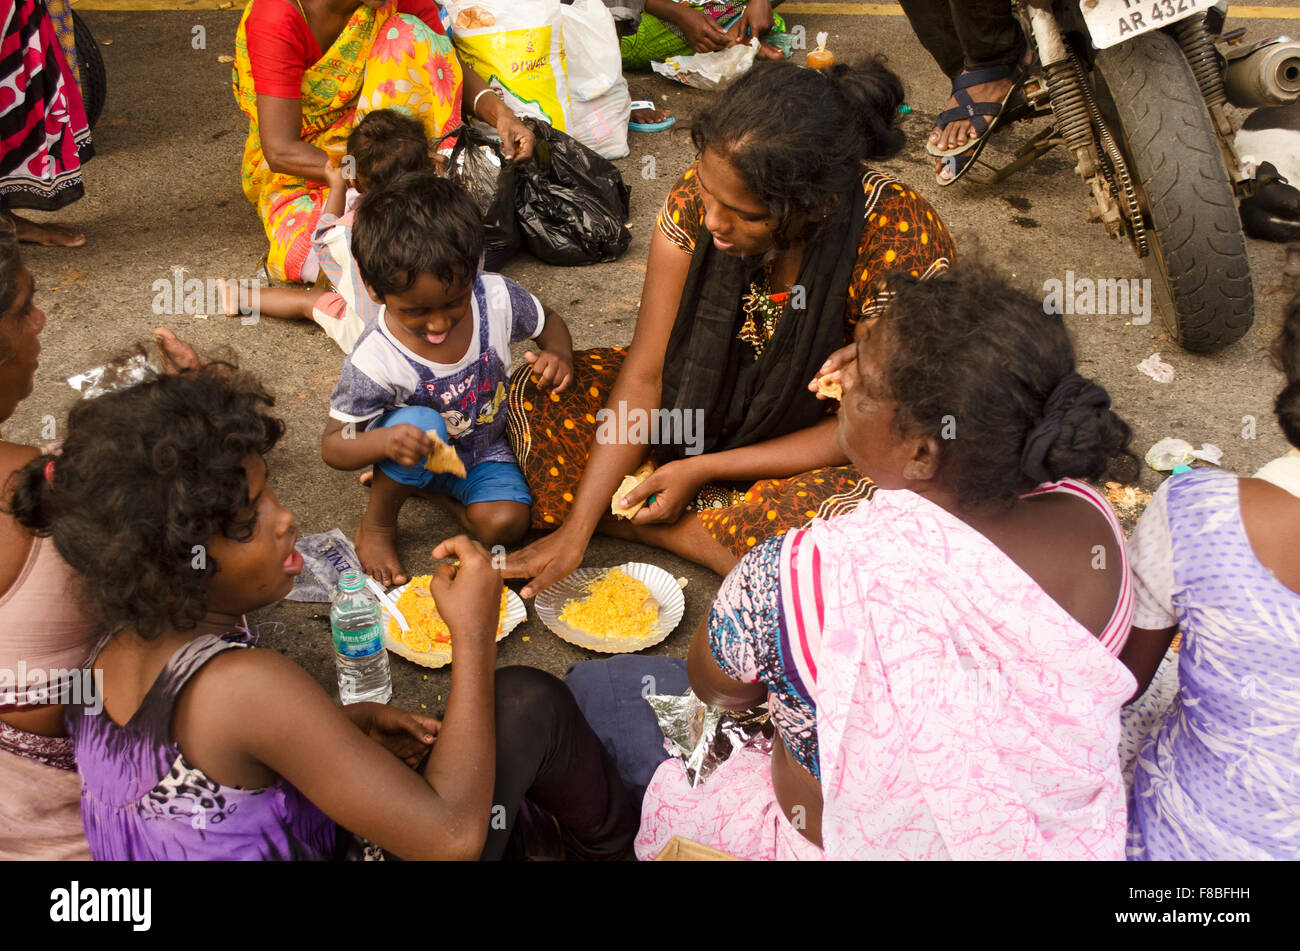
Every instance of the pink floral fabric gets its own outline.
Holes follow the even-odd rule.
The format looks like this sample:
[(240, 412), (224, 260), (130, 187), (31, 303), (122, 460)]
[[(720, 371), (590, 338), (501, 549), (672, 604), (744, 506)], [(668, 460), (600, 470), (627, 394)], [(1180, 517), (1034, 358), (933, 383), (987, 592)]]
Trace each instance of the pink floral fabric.
[(1124, 789), (1117, 752), (1121, 707), (1136, 685), (1126, 668), (999, 549), (959, 519), (912, 492), (883, 491), (848, 515), (813, 522), (798, 541), (804, 559), (810, 544), (819, 552), (820, 576), (803, 580), (806, 619), (818, 618), (814, 672), (823, 812), (821, 828), (824, 851), (811, 846), (783, 815), (771, 792), (770, 759), (754, 749), (734, 757), (699, 788), (687, 789), (679, 761), (670, 759), (659, 768), (646, 794), (636, 851), (649, 859), (676, 833), (744, 858), (925, 859), (1123, 859), (1126, 817)]

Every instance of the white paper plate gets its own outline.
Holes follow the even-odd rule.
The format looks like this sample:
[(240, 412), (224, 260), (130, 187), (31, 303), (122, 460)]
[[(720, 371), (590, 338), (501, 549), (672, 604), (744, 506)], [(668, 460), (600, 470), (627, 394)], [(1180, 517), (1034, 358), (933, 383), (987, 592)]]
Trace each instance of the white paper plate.
[(580, 630), (561, 620), (559, 616), (568, 602), (588, 597), (588, 585), (612, 569), (606, 568), (581, 568), (546, 589), (534, 599), (534, 608), (545, 625), (562, 639), (577, 646), (603, 653), (622, 653), (638, 651), (659, 643), (668, 637), (680, 622), (684, 612), (684, 595), (675, 578), (665, 570), (647, 563), (627, 563), (617, 566), (631, 577), (644, 583), (660, 606), (658, 619), (647, 638), (607, 638), (603, 633)]
[[(388, 610), (380, 603), (383, 618), (385, 647), (392, 653), (423, 667), (434, 669), (449, 665), (452, 660), (452, 649), (450, 644), (435, 644), (429, 652), (419, 652), (393, 638), (389, 631), (390, 624), (396, 624)], [(526, 608), (523, 601), (515, 591), (506, 588), (506, 612), (496, 639), (500, 641), (526, 619)], [(388, 592), (394, 603), (409, 586), (410, 582)]]

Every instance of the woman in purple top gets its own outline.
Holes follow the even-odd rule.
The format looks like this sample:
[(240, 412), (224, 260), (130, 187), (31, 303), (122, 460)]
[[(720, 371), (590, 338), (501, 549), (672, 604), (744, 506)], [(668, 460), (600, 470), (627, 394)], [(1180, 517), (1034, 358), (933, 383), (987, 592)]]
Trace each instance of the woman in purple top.
[(76, 404), (60, 456), (39, 456), (18, 472), (13, 508), (20, 523), (51, 541), (79, 577), (80, 592), (105, 630), (91, 665), (102, 673), (102, 711), (70, 709), (68, 723), (82, 779), (82, 817), (95, 859), (320, 859), (360, 854), (359, 837), (403, 858), (501, 858), (536, 829), (558, 830), (568, 855), (584, 858), (628, 858), (636, 821), (609, 758), (560, 681), (539, 671), (516, 667), (494, 672), (501, 579), (482, 547), (462, 536), (441, 543), (433, 557), (460, 559), (436, 570), (430, 587), (449, 626), (456, 655), (446, 715), (441, 722), (374, 703), (337, 707), (318, 683), (280, 653), (237, 643), (241, 616), (287, 595), (301, 566), (292, 514), (278, 502), (264, 460), (282, 434), (282, 424), (265, 413), (272, 401), (259, 384), (227, 365), (212, 364)]
[[(1175, 661), (1177, 693), (1138, 747), (1129, 804), (1127, 853), (1130, 860), (1247, 860), (1300, 858), (1300, 708), (1300, 564), (1294, 543), (1300, 535), (1300, 499), (1295, 478), (1278, 478), (1300, 466), (1295, 456), (1287, 456), (1247, 479), (1216, 469), (1197, 470), (1167, 479), (1146, 509), (1129, 543), (1135, 584), (1134, 629), (1122, 656), (1145, 691), (1178, 631), (1184, 637)], [(1290, 304), (1274, 353), (1289, 383), (1275, 402), (1276, 415), (1290, 445), (1300, 450), (1300, 299)]]

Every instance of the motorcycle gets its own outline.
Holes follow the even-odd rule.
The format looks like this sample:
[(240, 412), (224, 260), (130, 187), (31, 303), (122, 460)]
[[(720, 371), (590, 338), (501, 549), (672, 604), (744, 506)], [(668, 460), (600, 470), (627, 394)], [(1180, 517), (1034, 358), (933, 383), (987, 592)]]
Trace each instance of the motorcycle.
[(1156, 305), (1179, 345), (1195, 353), (1215, 352), (1245, 335), (1254, 318), (1252, 282), (1236, 200), (1251, 194), (1253, 169), (1243, 164), (1234, 145), (1235, 126), (1227, 104), (1243, 108), (1295, 102), (1300, 95), (1300, 44), (1282, 35), (1243, 47), (1244, 29), (1223, 32), (1227, 3), (1196, 0), (1016, 0), (1014, 9), (1036, 59), (1022, 88), (1029, 115), (1051, 115), (1052, 123), (1026, 144), (1009, 164), (982, 179), (995, 184), (1058, 145), (1069, 149), (1093, 201), (1086, 218), (1101, 223), (1112, 238), (1126, 237), (1144, 264)]

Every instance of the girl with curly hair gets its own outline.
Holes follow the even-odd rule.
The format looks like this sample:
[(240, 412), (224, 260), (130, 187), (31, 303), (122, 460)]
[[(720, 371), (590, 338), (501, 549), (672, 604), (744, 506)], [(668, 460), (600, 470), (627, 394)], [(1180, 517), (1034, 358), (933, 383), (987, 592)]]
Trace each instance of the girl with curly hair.
[[(66, 596), (74, 575), (49, 540), (35, 536), (15, 519), (7, 500), (16, 474), (41, 453), (36, 447), (0, 440), (0, 485), (5, 485), (5, 500), (0, 505), (0, 859), (87, 859), (89, 854), (79, 812), (80, 784), (76, 776), (72, 745), (65, 728), (63, 699), (87, 684), (77, 675), (97, 639), (94, 622), (78, 599)], [(0, 221), (0, 422), (9, 420), (32, 392), (46, 317), (36, 301), (36, 286), (19, 253), (20, 232)], [(155, 330), (160, 365), (171, 372), (198, 359), (192, 349), (163, 327)]]
[[(560, 830), (570, 856), (614, 859), (628, 854), (635, 821), (611, 763), (560, 681), (537, 670), (512, 668), (494, 673), (496, 616), (502, 584), (483, 547), (461, 536), (439, 544), (433, 557), (460, 559), (436, 570), (430, 587), (451, 630), (456, 656), (446, 716), (441, 722), (374, 703), (336, 707), (318, 683), (277, 651), (249, 647), (241, 615), (284, 598), (302, 567), (292, 513), (281, 505), (268, 478), (266, 458), (284, 431), (261, 384), (226, 364), (212, 364), (77, 404), (59, 457), (37, 456), (20, 471), (12, 508), (20, 523), (52, 544), (80, 577), (80, 593), (103, 633), (88, 662), (103, 676), (102, 709), (68, 704), (68, 724), (82, 781), (81, 812), (92, 857), (99, 859), (341, 858), (362, 855), (358, 836), (404, 858), (500, 858), (535, 826)], [(495, 802), (506, 807), (506, 829), (488, 828)]]

